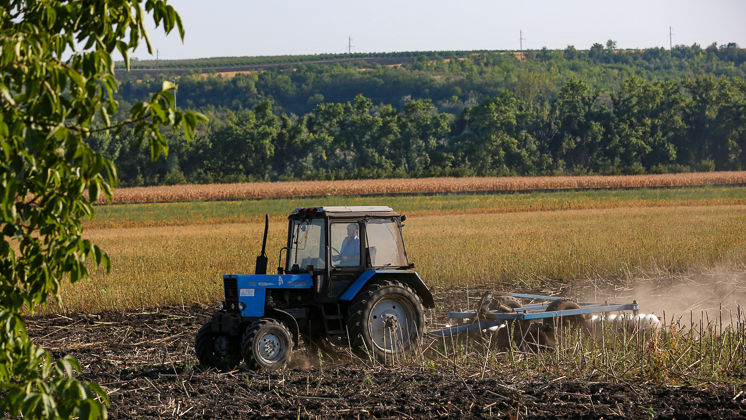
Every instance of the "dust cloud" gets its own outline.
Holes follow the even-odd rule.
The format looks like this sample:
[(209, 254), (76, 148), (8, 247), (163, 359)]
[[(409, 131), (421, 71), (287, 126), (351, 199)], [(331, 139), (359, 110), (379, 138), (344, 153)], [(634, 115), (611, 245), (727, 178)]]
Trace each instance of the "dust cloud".
[(700, 320), (714, 324), (730, 325), (740, 318), (740, 322), (746, 321), (746, 270), (720, 269), (704, 271), (631, 279), (626, 287), (617, 287), (611, 290), (596, 290), (590, 293), (584, 293), (587, 299), (596, 301), (605, 300), (616, 303), (624, 303), (636, 300), (642, 313), (653, 313), (667, 324), (678, 322), (683, 326), (687, 326), (691, 323), (699, 324)]

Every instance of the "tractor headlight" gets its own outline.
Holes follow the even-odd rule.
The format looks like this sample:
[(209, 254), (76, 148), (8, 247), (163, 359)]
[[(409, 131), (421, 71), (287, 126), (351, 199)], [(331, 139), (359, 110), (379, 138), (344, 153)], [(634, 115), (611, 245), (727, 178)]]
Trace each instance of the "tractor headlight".
[(246, 308), (246, 304), (244, 302), (240, 302), (239, 304), (239, 308), (241, 312), (242, 311)]

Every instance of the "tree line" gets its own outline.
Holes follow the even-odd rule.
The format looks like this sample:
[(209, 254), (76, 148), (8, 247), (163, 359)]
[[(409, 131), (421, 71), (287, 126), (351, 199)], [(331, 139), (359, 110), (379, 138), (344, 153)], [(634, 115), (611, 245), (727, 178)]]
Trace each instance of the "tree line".
[(168, 157), (151, 163), (148, 149), (134, 141), (126, 130), (115, 137), (101, 132), (88, 139), (91, 146), (116, 162), (122, 185), (136, 185), (280, 180), (444, 176), (540, 175), (549, 174), (629, 174), (688, 171), (737, 170), (746, 169), (746, 79), (739, 77), (705, 75), (675, 80), (646, 80), (635, 75), (622, 80), (610, 94), (576, 77), (563, 83), (551, 99), (538, 100), (505, 89), (455, 113), (440, 111), (431, 99), (411, 99), (399, 106), (377, 102), (361, 94), (348, 101), (318, 103), (312, 111), (301, 116), (278, 110), (271, 99), (265, 99), (251, 108), (209, 110), (211, 122), (197, 131), (190, 143), (178, 134), (170, 133)]

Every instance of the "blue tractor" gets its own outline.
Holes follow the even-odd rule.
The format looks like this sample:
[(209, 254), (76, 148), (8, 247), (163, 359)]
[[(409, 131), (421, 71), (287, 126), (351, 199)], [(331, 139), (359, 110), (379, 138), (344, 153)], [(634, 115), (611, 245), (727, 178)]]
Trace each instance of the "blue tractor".
[(402, 233), (402, 222), (407, 218), (384, 206), (353, 206), (349, 207), (318, 207), (298, 208), (290, 214), (287, 245), (280, 250), (277, 274), (267, 274), (267, 257), (265, 252), (268, 226), (266, 218), (262, 254), (257, 257), (255, 274), (232, 274), (223, 276), (225, 299), (220, 310), (198, 331), (195, 341), (196, 355), (202, 365), (227, 370), (235, 368), (243, 360), (252, 370), (273, 370), (285, 367), (298, 343), (333, 343), (349, 345), (359, 354), (381, 360), (412, 349), (422, 337), (425, 325), (423, 309), (435, 307), (432, 294), (407, 258)]

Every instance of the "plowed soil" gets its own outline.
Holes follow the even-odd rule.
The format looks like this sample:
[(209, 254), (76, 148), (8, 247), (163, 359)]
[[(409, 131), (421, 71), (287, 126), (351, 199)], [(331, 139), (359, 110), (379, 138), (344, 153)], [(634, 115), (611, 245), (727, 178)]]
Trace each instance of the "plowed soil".
[[(658, 384), (598, 381), (566, 377), (540, 378), (516, 372), (489, 372), (485, 375), (450, 372), (443, 368), (365, 366), (363, 361), (347, 357), (332, 361), (302, 351), (297, 354), (291, 368), (275, 373), (256, 373), (241, 369), (227, 373), (201, 369), (191, 348), (196, 330), (208, 320), (214, 308), (194, 306), (110, 313), (54, 315), (29, 319), (28, 324), (32, 337), (56, 356), (71, 354), (80, 360), (83, 367), (81, 378), (99, 383), (107, 389), (111, 399), (110, 414), (111, 418), (186, 418), (315, 417), (478, 417), (539, 418), (552, 417), (579, 418), (746, 418), (746, 389), (723, 384), (699, 384), (695, 386), (666, 386)], [(443, 297), (437, 303), (450, 310), (466, 306), (466, 291), (439, 291), (433, 294)], [(440, 313), (434, 323), (443, 321)]]

